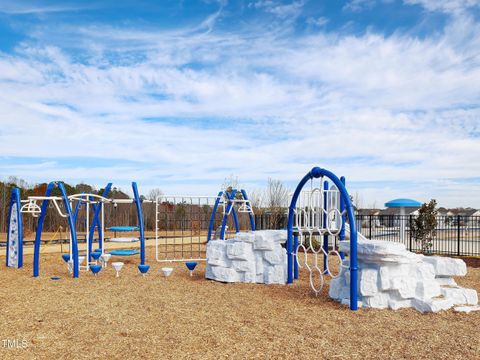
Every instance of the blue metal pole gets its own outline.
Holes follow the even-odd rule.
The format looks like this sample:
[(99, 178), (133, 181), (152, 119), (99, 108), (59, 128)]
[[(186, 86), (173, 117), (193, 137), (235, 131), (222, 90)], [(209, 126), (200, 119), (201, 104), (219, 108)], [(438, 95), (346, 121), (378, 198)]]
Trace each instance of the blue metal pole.
[[(77, 239), (75, 222), (68, 197), (63, 182), (59, 182), (57, 185), (62, 195), (63, 200), (64, 204), (68, 217), (68, 222), (70, 227), (70, 231), (72, 240), (72, 246), (73, 268), (73, 277), (78, 279), (79, 275), (78, 246)], [(88, 265), (89, 259), (86, 259)]]
[[(39, 277), (39, 260), (40, 252), (41, 236), (43, 228), (43, 225), (46, 214), (48, 208), (49, 200), (43, 200), (41, 208), (41, 212), (38, 219), (37, 226), (35, 241), (34, 246), (33, 272), (33, 277)], [(51, 196), (51, 193), (55, 186), (56, 183), (52, 182), (48, 184), (45, 194), (46, 198), (47, 197)]]
[[(229, 201), (228, 202), (225, 213), (223, 218), (221, 232), (220, 238), (223, 240), (225, 239), (225, 233), (227, 222), (229, 212), (230, 214), (231, 209), (233, 206), (233, 202)], [(226, 195), (228, 200), (230, 200), (234, 198), (236, 194), (237, 190), (235, 188), (231, 193), (225, 192)], [(238, 232), (238, 224), (239, 223), (235, 223), (237, 230)], [(234, 209), (232, 209), (234, 214), (235, 214)], [(235, 222), (235, 218), (234, 216), (234, 220)], [(238, 218), (237, 221), (238, 222)]]
[[(99, 237), (98, 242), (99, 240), (99, 249), (103, 250), (102, 240), (103, 238), (103, 234), (99, 218), (103, 204), (101, 201), (97, 205), (93, 205), (94, 214), (90, 228), (89, 235), (89, 243), (90, 249), (89, 253), (91, 254), (92, 247), (95, 229), (96, 227), (98, 232)], [(112, 183), (108, 183), (103, 192), (101, 197), (107, 198), (112, 186)]]
[[(327, 264), (328, 258), (326, 254), (328, 254), (329, 238), (328, 231), (323, 237), (323, 248), (324, 256), (323, 254), (324, 260), (324, 271), (328, 270), (327, 269)], [(327, 181), (325, 181), (324, 184), (324, 203), (323, 205), (325, 210), (327, 209), (327, 205), (328, 205), (327, 201), (329, 185)], [(323, 219), (325, 228), (327, 225), (327, 221), (329, 221), (327, 214), (323, 214)]]
[(345, 202), (348, 217), (350, 225), (350, 300), (350, 310), (358, 310), (358, 280), (357, 241), (357, 235), (356, 222), (353, 209), (349, 195), (344, 185), (336, 175), (327, 170), (318, 168), (323, 175), (327, 176), (338, 188)]
[[(232, 207), (231, 209), (234, 222), (235, 229), (237, 233), (240, 231), (240, 228), (237, 214), (234, 206), (232, 202)], [(237, 191), (236, 189), (235, 191), (235, 195), (231, 196), (230, 199), (232, 201), (234, 201)]]
[(216, 213), (218, 206), (223, 195), (223, 191), (220, 191), (217, 196), (217, 198), (214, 204), (211, 215), (209, 225), (208, 233), (207, 238), (207, 242), (211, 240), (213, 229)]
[(293, 239), (293, 260), (294, 274), (294, 278), (295, 280), (298, 279), (298, 272), (299, 274), (298, 267), (297, 255), (298, 241), (298, 235), (295, 235)]
[(287, 283), (289, 284), (293, 283), (294, 277), (293, 267), (294, 261), (293, 238), (293, 230), (294, 214), (296, 206), (297, 201), (303, 187), (306, 183), (309, 180), (313, 177), (312, 171), (305, 175), (297, 186), (292, 198), (289, 208), (287, 228), (287, 244), (286, 248), (287, 254)]
[(136, 206), (137, 210), (137, 214), (139, 226), (140, 238), (140, 256), (141, 264), (139, 265), (145, 265), (145, 245), (144, 226), (142, 210), (141, 204), (141, 200), (139, 196), (137, 185), (135, 182), (132, 182), (132, 187), (134, 195), (134, 199)]
[[(339, 234), (339, 241), (344, 241), (345, 239), (345, 215), (343, 214), (346, 208), (344, 200), (343, 201), (343, 196), (340, 195), (340, 211), (342, 215), (342, 223), (341, 230)], [(346, 181), (346, 180), (344, 176), (340, 177), (340, 180), (345, 187)], [(340, 252), (339, 254), (342, 260), (346, 257), (345, 256), (344, 252)]]
[[(249, 213), (249, 216), (251, 228), (252, 231), (255, 231), (256, 227), (255, 225), (255, 221), (254, 217), (252, 213)], [(241, 191), (244, 200), (248, 201), (248, 197), (246, 192), (243, 188)]]
[[(73, 218), (76, 225), (76, 222), (80, 208), (83, 202), (82, 200), (79, 200), (76, 205), (75, 208), (73, 215)], [(84, 194), (83, 192), (82, 195)]]

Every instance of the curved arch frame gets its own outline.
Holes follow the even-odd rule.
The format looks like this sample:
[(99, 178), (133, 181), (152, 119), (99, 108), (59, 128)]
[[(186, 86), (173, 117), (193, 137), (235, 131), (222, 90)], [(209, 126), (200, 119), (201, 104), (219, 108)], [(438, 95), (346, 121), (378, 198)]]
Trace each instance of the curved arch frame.
[(208, 233), (207, 238), (207, 242), (211, 240), (212, 235), (213, 231), (213, 227), (217, 210), (223, 195), (223, 191), (220, 191), (217, 196), (216, 200), (213, 207), (210, 219)]
[[(233, 218), (235, 229), (237, 233), (240, 232), (240, 228), (237, 214), (235, 210), (233, 201), (238, 192), (238, 189), (233, 189), (231, 192), (221, 191), (218, 193), (216, 201), (213, 207), (212, 212), (210, 219), (208, 233), (207, 238), (207, 242), (211, 240), (213, 231), (213, 227), (216, 213), (221, 200), (225, 196), (228, 202), (225, 211), (222, 221), (220, 237), (221, 239), (225, 239), (226, 227), (228, 219), (228, 215), (231, 213)], [(249, 213), (249, 219), (251, 231), (256, 231), (255, 219), (252, 213)], [(247, 193), (243, 188), (240, 191), (244, 200), (249, 201)]]
[(134, 196), (134, 200), (136, 207), (139, 227), (140, 253), (140, 265), (145, 265), (145, 244), (144, 225), (142, 209), (142, 201), (140, 198), (137, 185), (136, 182), (132, 182), (132, 187)]
[[(70, 205), (70, 201), (67, 195), (63, 182), (50, 182), (47, 187), (45, 194), (45, 197), (50, 197), (53, 190), (56, 186), (60, 190), (63, 202), (67, 213), (67, 217), (70, 229), (72, 244), (73, 270), (73, 277), (78, 279), (79, 275), (78, 248), (78, 244), (76, 234), (75, 221), (73, 213)], [(33, 277), (39, 277), (39, 268), (40, 248), (41, 236), (43, 229), (43, 225), (50, 200), (44, 199), (42, 203), (40, 215), (38, 219), (34, 248), (34, 256)]]
[[(103, 205), (104, 207), (103, 201), (101, 201), (97, 204), (93, 204), (94, 215), (93, 216), (92, 222), (90, 226), (88, 243), (89, 249), (89, 254), (92, 254), (92, 249), (94, 237), (95, 228), (97, 228), (99, 239), (99, 247), (103, 255), (103, 241), (101, 241), (104, 235), (102, 231), (102, 227), (100, 223), (99, 216), (101, 212)], [(107, 198), (112, 186), (112, 183), (108, 183), (104, 190), (102, 194), (102, 198)]]
[(225, 239), (225, 235), (228, 217), (229, 214), (232, 213), (235, 228), (237, 233), (239, 232), (239, 226), (238, 217), (235, 210), (233, 201), (235, 198), (237, 191), (236, 189), (233, 189), (230, 193), (226, 191), (225, 194), (228, 200), (228, 201), (225, 213), (223, 217), (220, 237), (221, 239)]
[(350, 234), (350, 275), (351, 279), (350, 284), (350, 310), (358, 310), (358, 275), (357, 252), (357, 234), (353, 207), (347, 190), (343, 182), (333, 173), (325, 169), (319, 167), (315, 167), (305, 175), (297, 186), (292, 198), (289, 208), (287, 232), (288, 232), (287, 245), (287, 284), (293, 283), (294, 279), (298, 277), (298, 271), (295, 256), (294, 246), (298, 246), (298, 237), (293, 235), (293, 228), (295, 211), (298, 198), (303, 188), (308, 181), (316, 178), (325, 177), (331, 180), (337, 187), (341, 195), (342, 202), (345, 207), (350, 224), (351, 231)]

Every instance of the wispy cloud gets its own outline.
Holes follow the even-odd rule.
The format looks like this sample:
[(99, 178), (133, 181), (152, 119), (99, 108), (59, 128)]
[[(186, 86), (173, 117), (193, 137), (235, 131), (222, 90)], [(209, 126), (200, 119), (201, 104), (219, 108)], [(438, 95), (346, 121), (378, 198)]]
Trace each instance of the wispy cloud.
[(404, 0), (404, 4), (420, 5), (429, 11), (436, 11), (450, 13), (454, 13), (463, 12), (473, 8), (479, 8), (480, 4), (479, 0)]
[(278, 1), (270, 0), (260, 0), (249, 3), (249, 6), (256, 9), (260, 9), (281, 18), (285, 18), (289, 17), (296, 16), (300, 13), (302, 8), (305, 4), (305, 0), (296, 0), (289, 3), (283, 3)]
[[(424, 201), (433, 196), (448, 205), (471, 205), (480, 200), (480, 193), (465, 197), (457, 185), (465, 178), (474, 190), (480, 170), (480, 94), (477, 87), (480, 82), (480, 26), (472, 16), (463, 14), (449, 19), (447, 25), (429, 36), (419, 37), (398, 31), (389, 36), (373, 31), (357, 34), (319, 31), (302, 34), (269, 28), (261, 32), (243, 28), (236, 32), (216, 30), (216, 26), (200, 28), (196, 25), (166, 30), (112, 27), (106, 25), (62, 26), (53, 30), (40, 27), (30, 33), (32, 40), (24, 41), (13, 53), (0, 55), (0, 151), (11, 158), (30, 159), (19, 164), (9, 162), (0, 166), (0, 174), (13, 174), (35, 180), (57, 178), (79, 181), (96, 181), (99, 186), (112, 179), (125, 184), (134, 177), (146, 187), (160, 186), (170, 192), (214, 192), (227, 174), (236, 173), (245, 184), (255, 187), (262, 185), (268, 177), (280, 178), (292, 185), (313, 165), (321, 165), (347, 177), (353, 189), (363, 190), (367, 202), (388, 200), (387, 196), (413, 195)], [(262, 1), (262, 9), (276, 4)]]
[(69, 12), (74, 11), (98, 8), (98, 6), (93, 6), (80, 3), (71, 5), (61, 4), (44, 5), (37, 1), (5, 1), (1, 0), (0, 3), (0, 13), (8, 14), (13, 15), (37, 15), (51, 13)]

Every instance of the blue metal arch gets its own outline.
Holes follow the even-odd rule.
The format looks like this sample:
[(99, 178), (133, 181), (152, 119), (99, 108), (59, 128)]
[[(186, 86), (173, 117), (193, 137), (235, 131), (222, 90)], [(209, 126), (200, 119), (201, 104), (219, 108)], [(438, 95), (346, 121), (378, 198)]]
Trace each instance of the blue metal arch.
[[(75, 220), (63, 182), (50, 182), (47, 187), (45, 194), (46, 197), (50, 197), (54, 188), (57, 187), (60, 191), (66, 211), (71, 234), (72, 244), (73, 270), (73, 277), (78, 279), (79, 275), (78, 248), (77, 236), (76, 238)], [(34, 249), (34, 258), (33, 277), (39, 277), (39, 266), (40, 248), (41, 236), (43, 229), (43, 225), (46, 214), (48, 208), (49, 200), (43, 200), (41, 208), (41, 213), (38, 220)]]
[(222, 199), (223, 193), (223, 191), (220, 191), (217, 196), (216, 200), (213, 207), (210, 219), (208, 233), (207, 238), (207, 242), (211, 240), (212, 236), (215, 217), (219, 204)]
[(353, 207), (347, 190), (342, 181), (333, 173), (325, 169), (319, 167), (315, 167), (304, 176), (296, 188), (289, 207), (287, 232), (288, 230), (287, 247), (287, 283), (293, 283), (295, 273), (294, 272), (295, 255), (293, 230), (294, 214), (298, 198), (305, 184), (310, 180), (315, 178), (326, 177), (330, 179), (335, 184), (339, 191), (346, 210), (350, 225), (350, 309), (353, 310), (358, 310), (358, 275), (357, 252), (357, 234)]
[[(221, 238), (224, 239), (225, 235), (226, 227), (229, 213), (231, 212), (233, 219), (236, 232), (240, 232), (240, 228), (238, 218), (234, 205), (233, 201), (235, 197), (239, 190), (234, 189), (230, 192), (225, 192), (226, 195), (229, 201), (227, 205), (226, 211), (223, 218), (221, 233)], [(249, 212), (249, 218), (252, 232), (257, 228), (255, 226), (255, 220), (252, 214)], [(244, 200), (248, 200), (247, 192), (241, 188), (240, 192)]]
[[(84, 202), (80, 200), (79, 200), (76, 205), (73, 214), (74, 220), (76, 225), (76, 223), (77, 219), (79, 211), (80, 211), (81, 206)], [(81, 193), (82, 195), (85, 193)]]
[[(212, 240), (213, 229), (215, 218), (216, 213), (221, 200), (225, 193), (227, 200), (234, 200), (236, 195), (238, 191), (234, 189), (230, 192), (226, 192), (220, 191), (218, 194), (211, 213), (207, 238), (207, 242)], [(221, 233), (220, 236), (223, 240), (225, 236), (227, 222), (228, 218), (228, 215), (231, 211), (236, 231), (236, 232), (240, 232), (240, 228), (238, 220), (238, 216), (233, 205), (233, 202), (228, 202), (222, 221)], [(249, 214), (250, 225), (253, 232), (256, 229), (254, 216), (251, 214)], [(240, 191), (244, 200), (248, 200), (247, 192), (242, 189)]]
[(6, 256), (6, 266), (8, 267), (10, 243), (11, 241), (10, 225), (11, 221), (11, 217), (13, 209), (13, 205), (16, 204), (17, 218), (17, 225), (18, 233), (17, 246), (18, 250), (17, 255), (17, 268), (21, 268), (23, 265), (23, 226), (21, 210), (21, 206), (20, 189), (16, 188), (13, 188), (11, 194), (7, 224), (8, 224), (7, 231)]
[(235, 229), (236, 229), (236, 232), (239, 232), (239, 228), (238, 219), (232, 200), (235, 198), (237, 191), (238, 190), (234, 189), (230, 192), (225, 191), (228, 201), (224, 216), (223, 216), (220, 239), (224, 239), (225, 237), (226, 228), (228, 217), (231, 211), (233, 217)]
[[(93, 253), (92, 252), (93, 240), (94, 236), (95, 228), (97, 228), (99, 239), (99, 246), (100, 250), (103, 250), (102, 246), (102, 242), (101, 240), (103, 237), (102, 229), (100, 225), (99, 214), (104, 203), (100, 202), (93, 206), (94, 213), (92, 222), (90, 227), (89, 234), (89, 240), (88, 238), (89, 246), (89, 254)], [(112, 183), (108, 183), (103, 192), (101, 197), (107, 198), (112, 186)]]
[(144, 224), (142, 211), (141, 200), (139, 195), (138, 188), (136, 182), (132, 182), (132, 187), (134, 195), (134, 200), (136, 207), (139, 227), (140, 239), (140, 260), (141, 264), (139, 265), (145, 265), (145, 245)]

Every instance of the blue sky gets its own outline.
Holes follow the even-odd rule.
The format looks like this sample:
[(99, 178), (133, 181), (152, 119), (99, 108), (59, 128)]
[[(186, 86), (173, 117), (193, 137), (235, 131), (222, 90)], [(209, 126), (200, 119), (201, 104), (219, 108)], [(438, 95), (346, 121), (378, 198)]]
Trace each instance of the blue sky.
[(225, 178), (234, 174), (246, 189), (259, 190), (269, 177), (281, 179), (291, 188), (315, 164), (347, 177), (350, 193), (358, 193), (363, 206), (380, 205), (394, 197), (412, 197), (424, 202), (435, 197), (442, 206), (480, 206), (480, 9), (479, 0), (433, 0), (211, 1), (0, 1), (0, 120), (1, 178), (15, 175), (33, 183), (61, 179), (71, 182), (85, 181), (101, 186), (110, 180), (128, 190), (130, 180), (137, 180), (144, 193), (156, 186), (171, 194), (215, 194)]

